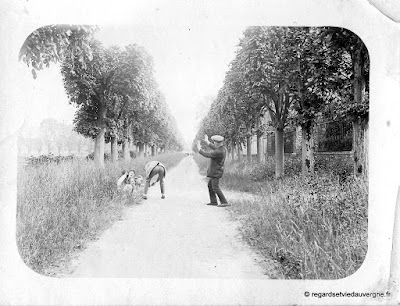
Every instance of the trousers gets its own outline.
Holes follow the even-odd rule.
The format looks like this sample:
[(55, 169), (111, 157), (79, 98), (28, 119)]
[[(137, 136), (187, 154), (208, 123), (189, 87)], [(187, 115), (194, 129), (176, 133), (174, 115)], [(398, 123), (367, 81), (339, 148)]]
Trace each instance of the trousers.
[(217, 197), (216, 197), (217, 195), (220, 201), (222, 205), (227, 203), (227, 201), (222, 191), (219, 186), (219, 178), (209, 178), (208, 185), (209, 195), (211, 204), (212, 203), (217, 203)]
[(150, 186), (150, 182), (153, 177), (153, 176), (158, 175), (158, 179), (160, 183), (161, 194), (164, 195), (165, 191), (165, 186), (164, 182), (165, 172), (164, 167), (158, 165), (152, 170), (149, 176), (146, 180), (144, 191), (144, 194), (147, 195), (148, 190)]

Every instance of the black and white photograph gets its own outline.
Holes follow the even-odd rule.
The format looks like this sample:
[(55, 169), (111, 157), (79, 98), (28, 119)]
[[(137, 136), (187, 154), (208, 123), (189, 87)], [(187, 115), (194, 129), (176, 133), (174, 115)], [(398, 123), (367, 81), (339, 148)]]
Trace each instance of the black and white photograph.
[(399, 303), (400, 255), (400, 191), (398, 151), (400, 147), (400, 104), (400, 6), (380, 1), (301, 1), (172, 1), (60, 2), (60, 7), (45, 1), (2, 2), (0, 31), (5, 43), (0, 91), (2, 97), (0, 133), (2, 146), (0, 264), (0, 304), (17, 305), (121, 304), (136, 305), (343, 305), (395, 305)]

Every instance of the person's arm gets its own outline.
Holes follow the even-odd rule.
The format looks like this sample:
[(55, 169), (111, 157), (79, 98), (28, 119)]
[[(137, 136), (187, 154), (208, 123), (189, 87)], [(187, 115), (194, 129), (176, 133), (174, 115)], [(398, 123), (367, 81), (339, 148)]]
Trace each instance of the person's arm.
[(214, 143), (209, 142), (208, 141), (208, 146), (214, 150), (218, 148), (213, 144)]
[(215, 145), (208, 140), (208, 136), (206, 135), (205, 134), (204, 140), (208, 146), (209, 147), (214, 150), (217, 148)]
[(117, 181), (117, 187), (120, 188), (122, 184), (126, 177), (127, 177), (128, 173), (124, 173)]
[(199, 152), (201, 155), (207, 158), (214, 158), (218, 157), (221, 153), (217, 151), (214, 150), (210, 152), (207, 152), (201, 149), (200, 148)]

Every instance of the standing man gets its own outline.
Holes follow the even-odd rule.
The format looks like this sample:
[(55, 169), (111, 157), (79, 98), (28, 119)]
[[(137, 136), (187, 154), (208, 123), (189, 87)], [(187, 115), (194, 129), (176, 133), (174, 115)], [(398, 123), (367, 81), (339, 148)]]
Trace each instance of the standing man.
[(145, 166), (146, 180), (143, 197), (142, 198), (146, 200), (147, 199), (147, 195), (148, 189), (159, 181), (160, 182), (161, 198), (165, 200), (165, 189), (164, 180), (166, 173), (166, 169), (164, 165), (160, 162), (158, 161), (149, 161)]
[[(219, 186), (219, 181), (223, 174), (224, 170), (224, 164), (226, 156), (226, 150), (223, 144), (224, 138), (219, 135), (215, 135), (210, 138), (214, 143), (209, 142), (206, 134), (205, 137), (205, 141), (208, 147), (213, 150), (209, 152), (201, 149), (200, 141), (197, 142), (198, 149), (200, 154), (207, 158), (211, 159), (209, 167), (207, 171), (207, 176), (209, 179), (208, 186), (210, 201), (207, 205), (213, 205), (219, 207), (226, 207), (231, 205), (227, 201)], [(219, 204), (217, 203), (217, 199), (217, 195), (221, 203)]]

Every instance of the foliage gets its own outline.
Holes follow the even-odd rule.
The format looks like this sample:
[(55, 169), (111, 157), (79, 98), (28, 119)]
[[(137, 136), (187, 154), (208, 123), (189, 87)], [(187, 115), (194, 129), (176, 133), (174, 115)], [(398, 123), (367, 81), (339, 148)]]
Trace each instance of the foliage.
[(338, 86), (340, 86), (340, 99), (333, 92), (329, 96), (329, 100), (332, 104), (330, 108), (334, 118), (337, 117), (346, 117), (352, 120), (359, 118), (364, 118), (368, 117), (369, 109), (369, 64), (370, 64), (368, 51), (362, 40), (355, 34), (347, 29), (334, 27), (324, 28), (322, 34), (327, 38), (328, 42), (327, 47), (331, 55), (332, 59), (336, 59), (335, 65), (337, 66), (338, 76)]
[(83, 64), (92, 59), (91, 49), (88, 43), (94, 33), (98, 30), (96, 26), (78, 25), (51, 25), (42, 27), (34, 31), (28, 36), (20, 50), (19, 56), (19, 60), (23, 60), (28, 66), (32, 66), (32, 74), (35, 79), (37, 76), (37, 71), (43, 69), (44, 66), (49, 67), (51, 62), (56, 63), (61, 62), (66, 58), (75, 57)]
[(56, 156), (51, 153), (50, 153), (46, 155), (41, 155), (37, 157), (31, 156), (25, 159), (25, 164), (28, 166), (32, 166), (36, 167), (52, 163), (58, 164), (62, 162), (70, 161), (76, 158), (74, 155), (64, 156)]
[[(201, 139), (207, 134), (222, 133), (228, 146), (240, 145), (247, 136), (265, 132), (265, 126), (255, 124), (259, 118), (267, 112), (270, 119), (269, 125), (273, 127), (279, 140), (285, 128), (301, 125), (310, 139), (315, 121), (322, 118), (355, 120), (355, 118), (368, 118), (368, 84), (369, 60), (367, 50), (361, 39), (351, 32), (342, 28), (322, 27), (318, 28), (312, 27), (250, 27), (245, 30), (237, 48), (235, 57), (227, 70), (223, 84), (207, 115), (201, 122), (196, 138)], [(276, 169), (283, 169), (283, 147), (275, 149), (279, 165)]]
[[(91, 153), (86, 156), (86, 160), (94, 160), (94, 152)], [(109, 153), (104, 153), (104, 159), (105, 161), (109, 161), (111, 158)]]
[[(99, 42), (91, 42), (93, 52), (93, 61), (84, 69), (76, 59), (72, 62), (65, 62), (62, 68), (65, 86), (71, 101), (80, 107), (76, 113), (74, 123), (78, 132), (88, 137), (94, 138), (98, 137), (100, 129), (107, 128), (106, 141), (110, 141), (112, 137), (116, 137), (120, 143), (127, 141), (144, 142), (152, 144), (156, 143), (161, 147), (181, 147), (181, 140), (177, 134), (176, 124), (167, 107), (163, 96), (158, 88), (153, 75), (153, 64), (151, 56), (141, 47), (135, 44), (129, 45), (121, 49), (117, 47), (103, 48)], [(103, 108), (104, 123), (99, 120), (101, 116), (100, 112)]]

